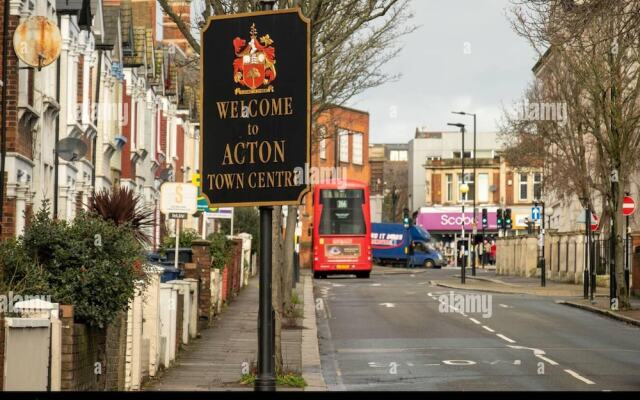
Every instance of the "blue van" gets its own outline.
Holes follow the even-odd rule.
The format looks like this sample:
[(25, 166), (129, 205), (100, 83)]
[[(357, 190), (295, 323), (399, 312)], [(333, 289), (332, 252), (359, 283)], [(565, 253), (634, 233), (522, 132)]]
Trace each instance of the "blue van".
[(410, 268), (419, 267), (423, 266), (427, 268), (440, 268), (446, 263), (441, 253), (430, 243), (431, 237), (429, 233), (421, 227), (413, 225), (406, 230), (402, 224), (390, 223), (372, 223), (372, 254), (374, 263), (379, 265), (392, 264), (401, 264)]

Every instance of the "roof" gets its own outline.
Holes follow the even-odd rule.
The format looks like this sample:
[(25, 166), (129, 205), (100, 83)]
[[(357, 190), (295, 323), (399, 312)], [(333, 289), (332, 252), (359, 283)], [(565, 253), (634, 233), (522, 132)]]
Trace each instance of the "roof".
[(56, 0), (56, 10), (58, 14), (64, 13), (68, 13), (79, 14), (83, 4), (83, 0)]
[(103, 44), (108, 44), (115, 45), (118, 38), (118, 20), (120, 17), (120, 8), (116, 6), (104, 6), (103, 11), (104, 29)]
[[(124, 63), (126, 67), (138, 67), (144, 65), (146, 52), (145, 48), (146, 38), (146, 28), (137, 26), (132, 28), (133, 30), (133, 39), (130, 45), (130, 49), (131, 51), (124, 56)], [(125, 32), (124, 27), (122, 32)]]

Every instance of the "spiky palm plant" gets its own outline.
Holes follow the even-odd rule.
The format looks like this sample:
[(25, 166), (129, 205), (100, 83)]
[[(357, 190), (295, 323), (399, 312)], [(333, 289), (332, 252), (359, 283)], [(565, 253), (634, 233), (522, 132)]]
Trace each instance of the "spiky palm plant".
[(88, 207), (90, 211), (102, 217), (103, 219), (111, 221), (118, 225), (123, 225), (128, 224), (137, 240), (144, 245), (150, 244), (151, 239), (146, 230), (153, 225), (153, 211), (146, 208), (143, 204), (143, 198), (127, 188), (119, 188), (114, 190), (109, 190), (103, 189), (90, 198)]

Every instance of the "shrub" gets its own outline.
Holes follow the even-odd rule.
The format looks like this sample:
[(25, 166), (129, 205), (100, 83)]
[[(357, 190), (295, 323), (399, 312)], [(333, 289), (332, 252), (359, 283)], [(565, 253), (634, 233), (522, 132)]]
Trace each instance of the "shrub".
[(144, 205), (144, 200), (141, 195), (137, 195), (132, 191), (125, 187), (112, 190), (103, 189), (99, 192), (90, 198), (88, 207), (89, 211), (101, 216), (103, 219), (111, 221), (117, 226), (124, 225), (129, 225), (134, 236), (141, 244), (146, 245), (150, 244), (150, 238), (148, 231), (153, 225), (153, 211), (148, 209)]
[(38, 263), (28, 254), (21, 238), (18, 239), (12, 238), (7, 240), (0, 242), (0, 293), (7, 293), (11, 291), (16, 294), (25, 295), (42, 295), (50, 293), (48, 281), (48, 272), (42, 265)]
[(14, 286), (25, 292), (29, 291), (38, 294), (50, 294), (55, 302), (74, 305), (76, 321), (102, 328), (116, 317), (119, 311), (126, 310), (134, 295), (135, 285), (145, 277), (141, 267), (142, 247), (127, 224), (118, 226), (93, 214), (81, 212), (71, 224), (50, 218), (46, 202), (26, 228), (24, 236), (18, 240), (8, 241), (0, 245), (0, 254), (5, 273), (2, 280), (7, 287)]
[(212, 258), (212, 266), (222, 271), (225, 265), (230, 261), (231, 257), (231, 242), (223, 233), (217, 232), (209, 235), (208, 239), (210, 242), (210, 251)]
[[(200, 234), (196, 230), (192, 229), (184, 229), (180, 234), (179, 243), (179, 247), (191, 247), (193, 241), (200, 239)], [(166, 254), (166, 253), (175, 249), (175, 236), (166, 236), (163, 240), (159, 250), (161, 254)]]

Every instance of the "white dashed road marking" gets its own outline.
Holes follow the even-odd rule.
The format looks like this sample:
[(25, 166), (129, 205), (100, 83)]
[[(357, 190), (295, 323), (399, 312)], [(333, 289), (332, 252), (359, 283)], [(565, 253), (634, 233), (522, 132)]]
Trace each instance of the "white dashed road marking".
[(495, 331), (489, 327), (485, 325), (481, 326), (486, 330), (492, 333), (495, 333)]
[(384, 306), (388, 308), (394, 308), (395, 306), (395, 304), (393, 303), (381, 303), (378, 305)]
[(469, 318), (470, 320), (476, 324), (479, 324), (477, 325), (481, 324), (479, 321), (473, 318)]
[(535, 354), (536, 357), (550, 364), (551, 365), (557, 366), (559, 364), (553, 360), (552, 360), (548, 358), (543, 355), (539, 354)]
[(516, 341), (509, 338), (501, 334), (496, 334), (497, 336), (506, 341), (510, 343), (515, 343)]
[(574, 371), (570, 369), (563, 370), (575, 378), (589, 385), (592, 385), (596, 383), (584, 377), (583, 377)]
[(471, 365), (475, 365), (476, 363), (475, 361), (469, 360), (443, 360), (443, 363), (449, 365), (462, 366)]

